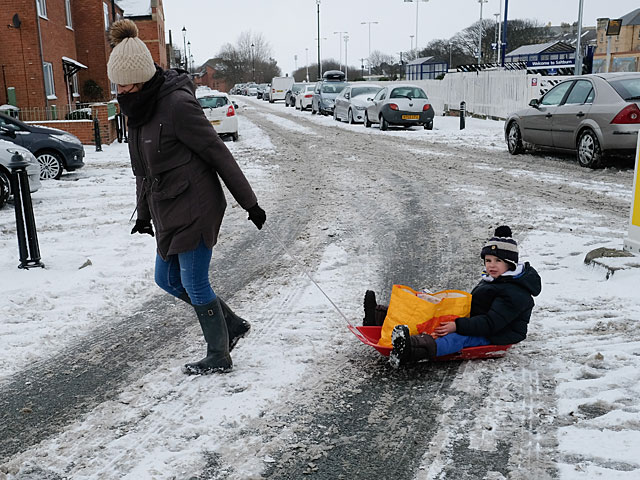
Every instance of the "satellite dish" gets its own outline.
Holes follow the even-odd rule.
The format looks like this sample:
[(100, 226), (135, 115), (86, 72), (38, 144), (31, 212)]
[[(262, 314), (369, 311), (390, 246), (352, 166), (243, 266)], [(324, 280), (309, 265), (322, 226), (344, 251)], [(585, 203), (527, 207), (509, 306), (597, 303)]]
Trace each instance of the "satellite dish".
[(12, 22), (12, 26), (15, 28), (20, 28), (21, 24), (21, 21), (18, 14), (17, 13), (13, 15)]

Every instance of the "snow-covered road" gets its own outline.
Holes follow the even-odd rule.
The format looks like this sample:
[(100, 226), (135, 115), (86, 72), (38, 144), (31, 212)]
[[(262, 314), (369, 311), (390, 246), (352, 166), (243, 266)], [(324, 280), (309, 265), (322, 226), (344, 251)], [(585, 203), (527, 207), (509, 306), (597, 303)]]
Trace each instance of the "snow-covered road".
[[(240, 98), (240, 142), (229, 143), (268, 214), (267, 228), (259, 233), (232, 200), (212, 262), (214, 289), (254, 325), (254, 332), (233, 351), (235, 370), (229, 375), (189, 379), (180, 373), (181, 364), (199, 357), (203, 346), (193, 312), (163, 295), (153, 283), (153, 238), (129, 235), (134, 188), (125, 145), (113, 144), (100, 153), (87, 146), (87, 166), (57, 182), (46, 182), (34, 198), (44, 270), (19, 271), (12, 209), (0, 210), (0, 309), (0, 403), (2, 410), (0, 477), (57, 479), (226, 478), (390, 478), (445, 479), (557, 478), (568, 479), (630, 479), (639, 477), (640, 416), (637, 403), (640, 368), (640, 299), (637, 293), (640, 270), (619, 271), (606, 281), (604, 271), (582, 264), (585, 253), (601, 245), (619, 249), (626, 231), (633, 173), (629, 168), (581, 169), (572, 159), (541, 154), (512, 157), (505, 150), (501, 122), (467, 119), (467, 129), (459, 132), (457, 118), (436, 117), (434, 131), (366, 129), (253, 99)], [(341, 316), (304, 273), (308, 272), (352, 323), (360, 321), (363, 290), (373, 287), (385, 301), (394, 282), (433, 289), (473, 287), (480, 271), (479, 248), (497, 225), (510, 223), (520, 244), (521, 256), (538, 268), (544, 282), (527, 338), (503, 359), (455, 364), (424, 364), (400, 373), (389, 368), (383, 358), (350, 335)]]

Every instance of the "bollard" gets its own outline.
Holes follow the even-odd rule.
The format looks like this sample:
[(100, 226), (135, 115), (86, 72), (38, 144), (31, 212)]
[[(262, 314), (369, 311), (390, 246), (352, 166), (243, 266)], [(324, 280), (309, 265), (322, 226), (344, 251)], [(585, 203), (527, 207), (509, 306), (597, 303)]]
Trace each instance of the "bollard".
[(18, 268), (23, 269), (28, 269), (34, 267), (40, 267), (44, 268), (44, 264), (39, 260), (41, 260), (37, 236), (36, 227), (28, 179), (27, 168), (29, 164), (19, 153), (15, 153), (12, 157), (8, 167), (11, 169), (11, 186), (14, 200), (17, 232), (20, 262)]
[(465, 129), (465, 125), (466, 107), (466, 102), (462, 101), (460, 104), (460, 130), (461, 130)]
[(123, 139), (123, 130), (124, 126), (123, 123), (124, 119), (124, 115), (122, 113), (118, 113), (115, 117), (116, 121), (116, 127), (117, 139), (118, 143), (122, 143)]
[(96, 152), (100, 152), (102, 151), (100, 130), (98, 118), (94, 116), (93, 120), (94, 126), (94, 138), (95, 142)]

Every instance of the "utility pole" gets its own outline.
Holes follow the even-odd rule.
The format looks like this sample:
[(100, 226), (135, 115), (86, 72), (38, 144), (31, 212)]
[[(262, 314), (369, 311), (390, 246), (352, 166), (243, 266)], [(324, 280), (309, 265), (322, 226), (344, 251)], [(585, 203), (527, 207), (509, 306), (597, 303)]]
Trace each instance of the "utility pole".
[(361, 67), (361, 77), (364, 77), (364, 60), (366, 59), (362, 58), (360, 59)]
[(333, 32), (333, 34), (339, 34), (339, 38), (340, 54), (339, 60), (340, 64), (340, 69), (342, 66), (342, 50), (343, 34), (348, 34), (348, 32), (344, 31), (335, 31), (337, 32)]
[(411, 45), (410, 51), (413, 51), (413, 40), (415, 36), (416, 35), (409, 35), (410, 39)]
[(581, 41), (582, 32), (583, 10), (583, 0), (579, 0), (578, 28), (577, 37), (575, 56), (575, 60), (574, 75), (582, 75), (582, 66)]
[(321, 0), (316, 0), (317, 8), (317, 36), (318, 42), (317, 46), (318, 54), (317, 56), (318, 60), (318, 74), (317, 78), (319, 81), (322, 77), (321, 68), (321, 59), (320, 44), (321, 40), (320, 29), (320, 6)]
[(370, 76), (371, 74), (371, 57), (370, 59), (371, 53), (371, 25), (373, 24), (377, 24), (380, 22), (374, 21), (371, 21), (367, 22), (361, 22), (361, 24), (368, 24), (369, 42), (369, 49), (368, 53), (369, 57), (368, 62), (368, 72)]
[(418, 49), (418, 36), (419, 16), (419, 3), (422, 2), (427, 2), (430, 0), (403, 0), (406, 2), (415, 2), (416, 4), (416, 18), (415, 37), (416, 41), (415, 42), (415, 48)]
[(306, 81), (309, 82), (309, 67), (308, 52), (308, 48), (309, 47), (305, 48), (306, 56)]
[(504, 67), (506, 50), (507, 46), (507, 38), (508, 16), (508, 1), (510, 0), (505, 0), (504, 20), (502, 32), (501, 51), (501, 66)]
[(183, 26), (182, 32), (183, 36), (183, 45), (184, 51), (183, 49), (184, 65), (184, 69), (187, 70), (187, 58), (186, 39), (186, 26)]
[(349, 35), (345, 33), (344, 37), (345, 49), (345, 81), (348, 81), (348, 58), (347, 53), (348, 49), (347, 48), (349, 39)]
[(480, 9), (479, 32), (478, 55), (478, 64), (479, 66), (481, 62), (482, 52), (482, 46), (483, 24), (483, 19), (482, 15), (483, 11), (483, 4), (488, 2), (488, 0), (477, 0), (480, 5)]

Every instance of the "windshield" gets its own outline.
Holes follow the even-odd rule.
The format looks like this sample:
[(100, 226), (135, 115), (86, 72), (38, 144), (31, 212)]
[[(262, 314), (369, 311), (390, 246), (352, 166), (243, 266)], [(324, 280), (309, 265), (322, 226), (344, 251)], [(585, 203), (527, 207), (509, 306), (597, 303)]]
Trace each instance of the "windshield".
[(389, 98), (414, 98), (427, 99), (425, 92), (421, 88), (417, 87), (399, 87), (392, 90)]
[(341, 92), (347, 85), (347, 83), (343, 82), (324, 82), (322, 85), (322, 93), (335, 93), (337, 94)]
[(204, 97), (198, 99), (200, 105), (204, 108), (215, 108), (222, 107), (228, 104), (227, 97)]
[(352, 89), (352, 97), (363, 95), (375, 96), (382, 88), (383, 87), (355, 87), (353, 88)]
[(615, 80), (612, 80), (609, 82), (616, 91), (623, 99), (628, 100), (640, 100), (640, 77), (637, 78), (631, 78)]
[(304, 84), (294, 84), (292, 88), (292, 92), (296, 93), (299, 92), (304, 91), (302, 90), (306, 87), (305, 86)]

